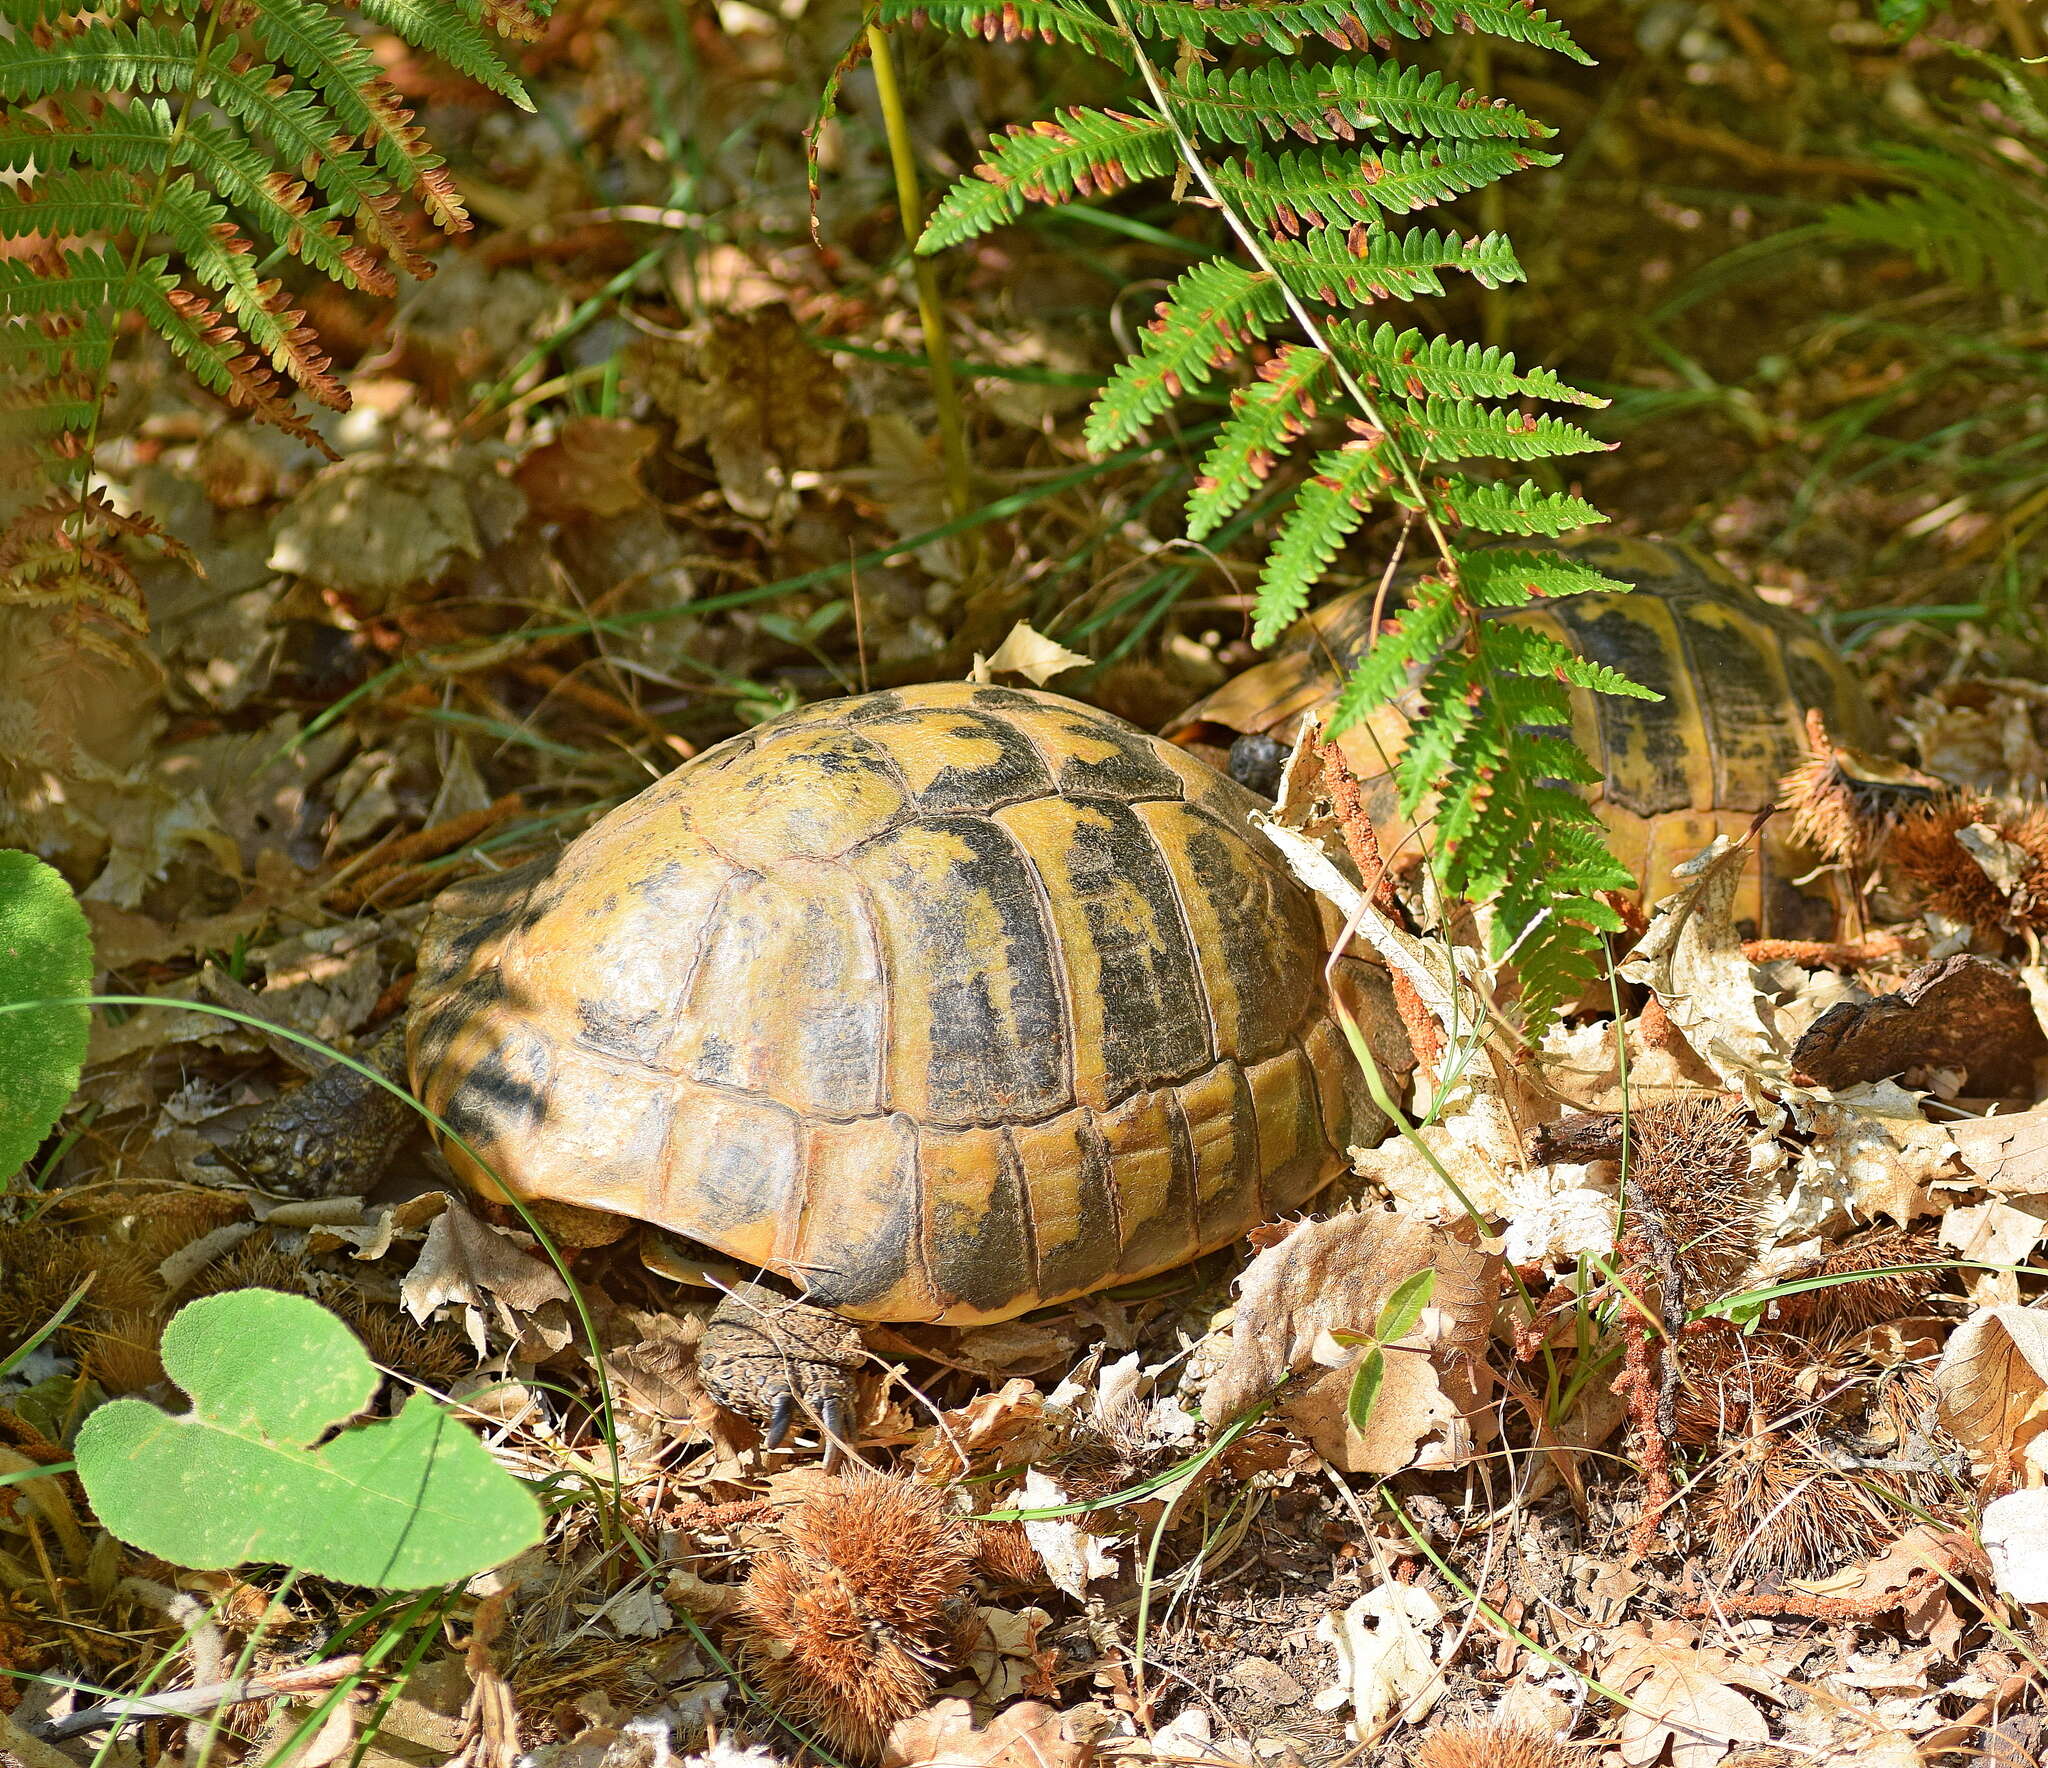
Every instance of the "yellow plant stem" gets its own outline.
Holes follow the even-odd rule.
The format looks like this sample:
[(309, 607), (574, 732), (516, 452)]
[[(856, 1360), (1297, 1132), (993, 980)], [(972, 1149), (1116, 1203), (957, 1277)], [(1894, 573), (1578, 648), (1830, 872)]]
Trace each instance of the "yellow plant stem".
[(867, 39), (894, 170), (902, 227), (909, 251), (918, 308), (935, 398), (949, 504), (956, 519), (967, 516), (974, 506), (958, 393), (945, 335), (943, 311), (932, 262), (915, 251), (925, 218), (906, 112), (887, 34), (877, 25), (867, 27)]

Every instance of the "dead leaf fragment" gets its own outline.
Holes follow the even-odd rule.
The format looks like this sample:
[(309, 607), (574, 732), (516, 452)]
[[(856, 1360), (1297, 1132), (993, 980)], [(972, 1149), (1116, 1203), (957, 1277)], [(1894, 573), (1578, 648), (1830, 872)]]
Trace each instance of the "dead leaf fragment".
[(424, 1324), (439, 1306), (452, 1303), (461, 1307), (464, 1327), (479, 1356), (487, 1355), (487, 1319), (494, 1319), (505, 1336), (517, 1341), (533, 1338), (546, 1355), (560, 1349), (570, 1341), (566, 1310), (570, 1297), (566, 1283), (551, 1265), (521, 1250), (506, 1234), (483, 1223), (453, 1199), (430, 1227), (418, 1259), (401, 1284), (401, 1301), (417, 1322)]
[(1370, 1336), (1387, 1299), (1401, 1282), (1426, 1268), (1436, 1270), (1436, 1284), (1416, 1335), (1385, 1355), (1385, 1383), (1364, 1437), (1345, 1418), (1345, 1402), (1359, 1350), (1340, 1353), (1342, 1360), (1287, 1397), (1280, 1414), (1346, 1470), (1392, 1472), (1412, 1464), (1423, 1438), (1458, 1421), (1469, 1394), (1445, 1390), (1444, 1375), (1475, 1369), (1498, 1293), (1499, 1260), (1463, 1236), (1408, 1213), (1387, 1209), (1354, 1211), (1302, 1224), (1256, 1257), (1243, 1276), (1225, 1361), (1203, 1387), (1202, 1413), (1214, 1428), (1278, 1390), (1284, 1377), (1316, 1369), (1333, 1332)]
[[(1026, 1536), (1053, 1584), (1079, 1602), (1087, 1600), (1087, 1584), (1098, 1578), (1113, 1577), (1119, 1572), (1119, 1563), (1100, 1538), (1085, 1531), (1072, 1518), (1048, 1517), (1027, 1519), (1022, 1524)], [(1018, 1508), (1029, 1510), (1053, 1509), (1066, 1505), (1070, 1498), (1052, 1478), (1036, 1467), (1029, 1471), (1015, 1501)]]
[(1648, 1768), (1669, 1748), (1673, 1768), (1714, 1768), (1736, 1743), (1767, 1743), (1771, 1732), (1761, 1712), (1727, 1680), (1736, 1663), (1726, 1652), (1698, 1647), (1683, 1630), (1661, 1625), (1656, 1636), (1631, 1623), (1616, 1630), (1623, 1646), (1608, 1658), (1601, 1679), (1631, 1697), (1632, 1706), (1620, 1718), (1617, 1741), (1622, 1760), (1632, 1768)]
[(951, 1698), (901, 1722), (891, 1730), (881, 1756), (881, 1768), (1086, 1768), (1096, 1755), (1096, 1741), (1111, 1723), (1103, 1708), (1081, 1705), (1064, 1713), (1040, 1701), (1020, 1702), (995, 1717), (985, 1728), (977, 1727), (968, 1701)]
[(1938, 1422), (1971, 1453), (1974, 1466), (1981, 1477), (2008, 1477), (2039, 1452), (2032, 1447), (2048, 1427), (2048, 1311), (2014, 1306), (1980, 1308), (1954, 1330), (1935, 1370)]
[(587, 417), (565, 422), (556, 437), (523, 457), (514, 475), (514, 482), (524, 491), (535, 515), (546, 521), (573, 521), (622, 515), (648, 499), (640, 480), (641, 465), (659, 440), (656, 430), (627, 420)]
[(1350, 1705), (1358, 1737), (1370, 1736), (1391, 1714), (1411, 1723), (1423, 1716), (1439, 1683), (1429, 1630), (1443, 1620), (1441, 1605), (1420, 1586), (1388, 1583), (1357, 1597), (1340, 1615), (1325, 1614), (1317, 1626), (1316, 1637), (1332, 1646), (1337, 1658), (1337, 1682), (1316, 1696), (1313, 1705), (1326, 1712)]
[(1981, 1516), (1978, 1536), (1991, 1563), (1997, 1587), (2017, 1601), (2030, 1604), (2048, 1603), (2048, 1490), (2036, 1488), (2009, 1493), (1986, 1505)]
[(281, 515), (273, 537), (269, 568), (302, 577), (319, 586), (361, 596), (378, 608), (405, 591), (434, 584), (460, 557), (479, 558), (484, 550), (462, 475), (447, 466), (360, 455), (320, 472)]
[(985, 659), (977, 652), (969, 679), (977, 683), (987, 683), (998, 673), (1023, 674), (1035, 686), (1042, 687), (1053, 677), (1093, 661), (1042, 634), (1023, 621), (1018, 621), (993, 655)]
[(2048, 1196), (2048, 1105), (2038, 1105), (2025, 1112), (1961, 1121), (1948, 1126), (1949, 1134), (1969, 1171), (1992, 1195), (2013, 1198)]

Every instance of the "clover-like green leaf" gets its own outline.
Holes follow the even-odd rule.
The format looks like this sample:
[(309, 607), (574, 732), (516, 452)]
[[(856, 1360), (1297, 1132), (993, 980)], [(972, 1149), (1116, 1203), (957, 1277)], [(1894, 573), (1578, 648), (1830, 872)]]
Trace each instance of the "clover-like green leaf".
[(278, 1564), (375, 1589), (414, 1589), (466, 1578), (505, 1561), (540, 1538), (541, 1514), (535, 1499), (496, 1463), (469, 1429), (424, 1393), (412, 1395), (394, 1419), (353, 1425), (321, 1443), (320, 1438), (366, 1406), (380, 1378), (358, 1341), (338, 1319), (310, 1299), (263, 1290), (240, 1290), (202, 1299), (181, 1310), (163, 1333), (165, 1373), (192, 1398), (192, 1411), (175, 1417), (139, 1399), (118, 1399), (98, 1408), (81, 1427), (74, 1446), (78, 1470), (99, 1521), (120, 1539), (178, 1565), (210, 1571), (252, 1562)]
[(0, 1182), (12, 1177), (39, 1148), (78, 1086), (89, 1033), (89, 1008), (66, 1000), (88, 994), (94, 966), (90, 929), (66, 882), (55, 870), (26, 852), (0, 849), (0, 1004), (36, 1002), (52, 1003), (0, 1014)]

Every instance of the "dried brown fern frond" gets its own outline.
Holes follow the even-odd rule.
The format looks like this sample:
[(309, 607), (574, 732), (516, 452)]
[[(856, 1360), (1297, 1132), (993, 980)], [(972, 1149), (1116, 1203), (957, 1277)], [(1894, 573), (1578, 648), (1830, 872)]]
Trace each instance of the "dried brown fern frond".
[(1859, 867), (1873, 859), (1900, 818), (1935, 801), (1945, 790), (1939, 781), (1915, 769), (1832, 742), (1817, 708), (1806, 713), (1806, 759), (1781, 781), (1778, 806), (1791, 812), (1794, 834), (1826, 860)]
[(808, 1495), (777, 1519), (773, 1544), (756, 1555), (742, 1596), (747, 1658), (772, 1706), (853, 1752), (877, 1754), (892, 1724), (929, 1704), (949, 1630), (948, 1611), (973, 1571), (975, 1536), (939, 1490), (899, 1478), (863, 1477), (838, 1480)]
[(1630, 1199), (1663, 1237), (1689, 1296), (1696, 1301), (1720, 1293), (1745, 1270), (1757, 1252), (1758, 1200), (1750, 1168), (1751, 1126), (1741, 1101), (1716, 1093), (1695, 1093), (1641, 1105), (1630, 1116), (1632, 1157), (1629, 1174)]
[(1917, 887), (1929, 908), (1980, 930), (2020, 933), (2048, 931), (2048, 804), (1961, 791), (1901, 818), (1886, 849), (1891, 864)]
[(1569, 1768), (1575, 1756), (1559, 1739), (1526, 1726), (1496, 1722), (1487, 1724), (1444, 1726), (1417, 1741), (1411, 1758), (1412, 1768)]

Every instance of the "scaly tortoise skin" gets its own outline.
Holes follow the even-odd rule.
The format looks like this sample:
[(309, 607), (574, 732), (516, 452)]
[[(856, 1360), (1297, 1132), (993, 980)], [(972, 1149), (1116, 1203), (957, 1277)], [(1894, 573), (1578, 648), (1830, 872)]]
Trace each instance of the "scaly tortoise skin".
[[(422, 942), (403, 1050), (411, 1086), (516, 1194), (650, 1221), (792, 1281), (813, 1306), (858, 1320), (983, 1323), (1182, 1264), (1311, 1197), (1377, 1121), (1328, 1006), (1319, 911), (1246, 820), (1257, 798), (1184, 751), (1097, 710), (1046, 693), (946, 683), (814, 704), (718, 745), (615, 809), (555, 858), (444, 892)], [(258, 1181), (302, 1190), (358, 1188), (391, 1142), (388, 1118), (357, 1128), (362, 1088), (337, 1069), (305, 1085), (229, 1154)], [(826, 1356), (760, 1332), (773, 1292), (750, 1289), (739, 1312), (722, 1306), (703, 1363), (717, 1396), (786, 1425), (793, 1396), (841, 1420), (845, 1386)], [(464, 1181), (491, 1195), (492, 1179), (454, 1144), (444, 1150)]]
[[(1543, 631), (1665, 696), (1661, 703), (1573, 690), (1573, 737), (1606, 777), (1591, 793), (1615, 851), (1653, 899), (1671, 889), (1671, 870), (1722, 834), (1739, 838), (1759, 811), (1776, 803), (1780, 781), (1803, 757), (1804, 711), (1817, 708), (1836, 742), (1873, 746), (1874, 721), (1860, 686), (1812, 621), (1762, 599), (1710, 560), (1681, 545), (1601, 536), (1565, 547), (1570, 557), (1636, 587), (1634, 595), (1584, 595), (1493, 614)], [(1236, 743), (1231, 770), (1242, 779), (1272, 757), (1275, 741), (1290, 741), (1303, 712), (1328, 720), (1341, 678), (1369, 646), (1374, 587), (1329, 602), (1290, 628), (1272, 655), (1191, 708), (1172, 728), (1179, 741), (1216, 756)], [(1770, 822), (1749, 857), (1735, 912), (1748, 933), (1797, 938), (1831, 938), (1835, 909), (1794, 884), (1819, 862), (1795, 843), (1783, 817)], [(1397, 753), (1414, 707), (1413, 699), (1380, 708), (1340, 738), (1390, 863), (1413, 851), (1418, 829), (1400, 813), (1385, 757)]]

